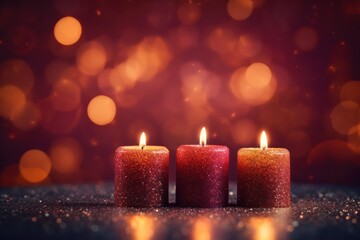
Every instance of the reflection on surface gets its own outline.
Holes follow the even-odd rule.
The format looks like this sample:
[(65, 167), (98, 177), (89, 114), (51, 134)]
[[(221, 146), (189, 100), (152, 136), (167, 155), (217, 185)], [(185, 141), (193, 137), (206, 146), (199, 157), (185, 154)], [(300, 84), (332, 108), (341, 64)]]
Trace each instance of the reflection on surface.
[(211, 240), (212, 238), (212, 225), (211, 221), (208, 218), (202, 217), (196, 219), (193, 225), (192, 232), (192, 239), (195, 240)]
[(269, 218), (257, 217), (251, 217), (249, 221), (249, 227), (253, 233), (252, 234), (252, 239), (255, 240), (272, 240), (276, 239), (276, 232), (273, 219)]
[(150, 217), (146, 216), (143, 216), (135, 215), (129, 218), (129, 225), (131, 229), (132, 235), (132, 239), (137, 240), (147, 240), (152, 239), (155, 230), (154, 227), (154, 219)]

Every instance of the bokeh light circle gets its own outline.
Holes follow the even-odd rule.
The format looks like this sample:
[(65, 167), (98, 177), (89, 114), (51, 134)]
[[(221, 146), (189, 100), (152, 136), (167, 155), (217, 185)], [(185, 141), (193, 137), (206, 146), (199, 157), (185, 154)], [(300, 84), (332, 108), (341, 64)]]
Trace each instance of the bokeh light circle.
[(49, 173), (50, 173), (51, 168), (51, 164), (49, 156), (44, 152), (40, 150), (36, 149), (31, 149), (24, 153), (21, 157), (19, 165), (19, 169), (22, 176), (28, 181), (33, 183), (37, 183), (42, 181), (47, 178)]
[(104, 47), (99, 43), (95, 41), (93, 41), (83, 45), (79, 50), (77, 54), (77, 66), (81, 73), (82, 73), (88, 76), (93, 76), (98, 74), (104, 69), (107, 59), (106, 51)]
[(235, 20), (244, 20), (248, 18), (249, 18), (252, 13), (254, 8), (254, 4), (252, 0), (229, 0), (227, 4), (227, 11), (230, 17)]
[(230, 79), (229, 85), (230, 89), (236, 98), (241, 101), (245, 102), (250, 105), (254, 106), (263, 104), (269, 101), (273, 96), (276, 90), (277, 84), (276, 78), (272, 77), (270, 82), (265, 86), (260, 87), (256, 86), (248, 81), (246, 75), (246, 68), (240, 68), (235, 70)]
[(60, 138), (55, 141), (51, 146), (49, 152), (50, 157), (52, 162), (52, 166), (55, 171), (66, 174), (75, 172), (78, 170), (82, 160), (83, 155), (83, 151), (81, 146), (79, 142), (72, 138)]
[(351, 101), (343, 101), (335, 106), (332, 111), (330, 115), (330, 117), (331, 123), (335, 131), (339, 133), (344, 135), (348, 135), (350, 129), (357, 125), (359, 123), (360, 119), (360, 109), (359, 104), (356, 103)]
[(259, 63), (254, 63), (249, 66), (246, 70), (245, 73), (246, 80), (247, 80), (249, 84), (255, 87), (263, 87), (267, 86), (270, 82), (272, 77), (272, 74), (270, 69), (266, 64), (258, 62)]
[(56, 40), (61, 44), (67, 46), (75, 44), (80, 38), (82, 33), (82, 28), (80, 22), (75, 18), (71, 16), (67, 16), (62, 18), (55, 24), (54, 31), (54, 35)]
[(98, 125), (106, 125), (112, 122), (114, 119), (116, 115), (116, 107), (115, 102), (109, 97), (104, 95), (100, 95), (95, 97), (89, 102), (87, 110), (88, 116), (90, 120), (94, 123)]
[(343, 101), (352, 101), (357, 103), (360, 104), (360, 81), (347, 81), (342, 87), (340, 93), (340, 99)]
[(11, 85), (7, 85), (0, 88), (0, 115), (5, 118), (10, 119), (13, 111), (15, 110), (13, 109), (24, 107), (26, 103), (26, 97), (23, 91), (19, 88), (15, 86)]

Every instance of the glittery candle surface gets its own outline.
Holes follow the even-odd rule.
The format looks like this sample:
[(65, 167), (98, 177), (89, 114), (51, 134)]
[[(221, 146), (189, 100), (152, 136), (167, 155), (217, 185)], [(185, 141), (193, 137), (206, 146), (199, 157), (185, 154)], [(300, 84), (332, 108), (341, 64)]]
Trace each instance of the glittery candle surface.
[(238, 182), (238, 205), (242, 207), (290, 207), (290, 154), (288, 150), (283, 148), (269, 148), (265, 149), (255, 148), (243, 148), (238, 151), (237, 166)]
[(181, 207), (217, 207), (226, 206), (228, 203), (228, 183), (229, 161), (229, 150), (226, 146), (210, 145), (203, 146), (197, 145), (182, 145), (177, 149), (176, 168), (176, 204)]
[(116, 206), (125, 207), (155, 207), (166, 206), (168, 202), (168, 185), (169, 151), (165, 147), (157, 146), (147, 146), (142, 150), (137, 146), (131, 146), (127, 147), (120, 147), (116, 150), (115, 157), (115, 182), (114, 201)]

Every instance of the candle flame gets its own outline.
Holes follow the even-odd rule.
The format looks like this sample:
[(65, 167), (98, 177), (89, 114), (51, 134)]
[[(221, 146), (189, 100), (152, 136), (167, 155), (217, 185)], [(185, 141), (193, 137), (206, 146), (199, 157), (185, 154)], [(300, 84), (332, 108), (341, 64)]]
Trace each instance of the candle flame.
[(264, 149), (268, 148), (268, 146), (267, 137), (265, 131), (262, 131), (261, 137), (260, 140), (260, 148), (264, 150)]
[(139, 143), (139, 147), (141, 150), (145, 148), (144, 147), (146, 146), (146, 136), (144, 132), (142, 132)]
[(206, 144), (207, 136), (206, 132), (206, 128), (204, 127), (203, 127), (200, 134), (200, 144), (201, 146), (205, 146)]

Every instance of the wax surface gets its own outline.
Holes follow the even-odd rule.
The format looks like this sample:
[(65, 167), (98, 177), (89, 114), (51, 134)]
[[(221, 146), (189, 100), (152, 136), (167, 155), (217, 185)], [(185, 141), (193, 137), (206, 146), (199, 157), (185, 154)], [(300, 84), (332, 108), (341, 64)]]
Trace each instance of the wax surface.
[(166, 206), (168, 203), (168, 179), (169, 157), (169, 151), (165, 147), (157, 146), (146, 146), (143, 150), (139, 149), (139, 146), (129, 146), (125, 147), (120, 147), (116, 150), (115, 157), (115, 187), (114, 197), (115, 205), (122, 207), (155, 207)]
[(177, 149), (176, 168), (176, 204), (181, 207), (217, 207), (226, 206), (228, 203), (228, 183), (229, 161), (229, 150), (226, 146), (210, 145), (203, 146), (197, 145), (182, 145)]
[(268, 148), (264, 150), (257, 148), (243, 148), (238, 151), (237, 167), (238, 181), (238, 193), (238, 205), (242, 207), (290, 207), (290, 154), (288, 150), (283, 148)]

